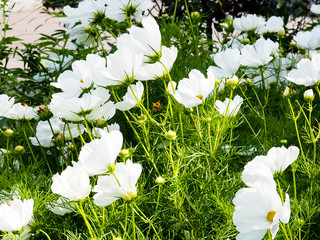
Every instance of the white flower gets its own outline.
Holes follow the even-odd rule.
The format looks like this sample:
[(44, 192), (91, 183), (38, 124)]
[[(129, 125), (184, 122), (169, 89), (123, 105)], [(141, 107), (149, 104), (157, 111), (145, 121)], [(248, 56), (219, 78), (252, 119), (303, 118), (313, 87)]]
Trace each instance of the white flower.
[(62, 216), (68, 213), (70, 213), (74, 211), (74, 207), (75, 207), (73, 202), (69, 202), (68, 200), (61, 197), (60, 196), (57, 200), (52, 202), (47, 205), (47, 208), (52, 212), (58, 215)]
[(93, 140), (89, 143), (86, 143), (82, 148), (79, 155), (79, 162), (72, 162), (74, 167), (78, 167), (83, 169), (87, 172), (89, 176), (105, 173), (109, 169), (107, 168), (114, 164), (116, 159), (122, 148), (123, 141), (123, 137), (121, 131), (111, 131), (110, 133), (106, 131), (100, 130), (98, 134), (101, 134), (101, 138)]
[(320, 14), (320, 4), (312, 4), (310, 10), (312, 13), (316, 14)]
[(277, 53), (279, 45), (277, 42), (274, 42), (269, 39), (265, 40), (264, 38), (259, 38), (254, 45), (246, 45), (242, 48), (241, 52), (242, 56), (242, 62), (241, 64), (245, 66), (256, 67), (269, 63), (273, 58), (271, 55), (273, 53)]
[(116, 52), (107, 56), (107, 69), (103, 73), (104, 80), (97, 82), (98, 85), (103, 86), (119, 85), (126, 82), (128, 83), (132, 82), (137, 77), (135, 77), (141, 67), (143, 62), (142, 60), (143, 56), (142, 53), (138, 53), (132, 49), (123, 47), (124, 48), (119, 48)]
[(96, 54), (88, 54), (85, 60), (81, 60), (75, 61), (72, 65), (72, 71), (68, 70), (64, 72), (58, 77), (58, 81), (51, 84), (56, 87), (61, 89), (65, 94), (71, 97), (77, 97), (86, 90), (90, 90), (94, 85), (95, 81), (99, 82), (103, 81), (104, 77), (102, 75), (103, 72), (106, 71), (106, 66), (105, 68), (106, 63), (105, 59)]
[(235, 210), (233, 216), (233, 221), (239, 233), (236, 239), (239, 240), (259, 240), (263, 238), (269, 228), (272, 235), (272, 239), (275, 237), (279, 229), (279, 220), (283, 223), (288, 223), (291, 214), (289, 197), (287, 193), (284, 205), (276, 190), (276, 186), (274, 182), (266, 181), (257, 181), (253, 187), (240, 189), (233, 200), (235, 206)]
[[(78, 137), (79, 135), (78, 125), (76, 124), (69, 123), (69, 127), (68, 128), (67, 124), (62, 121), (57, 117), (52, 117), (49, 121), (50, 121), (50, 125), (48, 121), (40, 121), (39, 121), (37, 125), (36, 131), (37, 141), (36, 137), (30, 137), (31, 143), (36, 146), (38, 146), (40, 141), (41, 146), (46, 147), (51, 147), (55, 145), (54, 143), (56, 139), (54, 138), (59, 137), (64, 137), (65, 140), (69, 140), (69, 139)], [(84, 126), (80, 125), (81, 134), (82, 133), (84, 132)], [(72, 136), (69, 135), (71, 131)]]
[(280, 147), (274, 147), (269, 150), (267, 154), (267, 160), (265, 163), (271, 171), (272, 173), (281, 172), (283, 171), (296, 160), (300, 152), (299, 148), (295, 146), (290, 146), (289, 148), (285, 148), (284, 146)]
[(53, 175), (52, 179), (53, 181), (51, 188), (52, 192), (60, 195), (72, 201), (76, 201), (84, 199), (90, 194), (91, 188), (89, 177), (86, 171), (81, 168), (77, 168), (68, 166), (62, 173), (61, 171), (61, 175), (57, 173), (57, 174)]
[(15, 103), (6, 114), (4, 114), (5, 117), (10, 119), (19, 120), (26, 120), (37, 119), (38, 117), (38, 116), (35, 110), (31, 107), (27, 106), (23, 103)]
[(284, 22), (283, 21), (281, 17), (279, 17), (273, 16), (269, 18), (266, 23), (266, 28), (267, 32), (278, 32), (283, 29)]
[(267, 156), (256, 156), (254, 159), (246, 164), (242, 173), (242, 180), (246, 185), (251, 187), (258, 181), (263, 179), (265, 181), (274, 181), (273, 178), (273, 174), (270, 169), (266, 164), (267, 160), (268, 162)]
[(0, 97), (0, 116), (4, 116), (10, 109), (13, 106), (14, 102), (14, 98), (11, 98), (6, 95), (6, 94), (1, 94)]
[(265, 23), (265, 21), (263, 17), (259, 17), (255, 15), (257, 14), (249, 14), (246, 16), (244, 16), (240, 18), (235, 18), (233, 22), (234, 28), (237, 30), (241, 31), (245, 31), (254, 30), (258, 32), (262, 25), (263, 26)]
[(110, 0), (106, 0), (107, 8), (106, 6), (106, 11), (105, 13), (108, 18), (115, 20), (119, 22), (125, 21), (127, 17), (131, 17), (126, 15), (127, 12), (131, 14), (133, 18), (139, 21), (142, 19), (142, 13), (147, 11), (153, 7), (154, 5), (151, 0), (116, 0), (118, 1)]
[(40, 0), (9, 0), (8, 3), (8, 8), (13, 10), (11, 11), (14, 12), (19, 12), (24, 10), (37, 9), (43, 7), (42, 1)]
[(22, 201), (19, 199), (14, 199), (13, 201), (9, 201), (0, 205), (0, 230), (3, 231), (9, 232), (10, 231), (19, 231), (25, 226), (32, 220), (33, 212), (33, 207), (34, 203), (33, 199), (26, 200)]
[(138, 27), (133, 25), (129, 30), (128, 28), (129, 34), (124, 34), (120, 36), (117, 40), (117, 45), (119, 49), (124, 48), (136, 49), (137, 52), (142, 53), (144, 57), (143, 62), (151, 62), (159, 57), (161, 53), (162, 48), (161, 41), (161, 35), (160, 31), (159, 26), (154, 18), (152, 16), (143, 18), (142, 22), (143, 28)]
[(308, 49), (309, 47), (309, 41), (311, 40), (312, 36), (312, 35), (311, 31), (303, 31), (305, 32), (299, 31), (293, 38), (296, 43), (298, 47), (303, 48), (304, 48)]
[(77, 8), (72, 8), (68, 5), (63, 8), (64, 14), (65, 12), (66, 17), (60, 18), (60, 22), (68, 25), (68, 28), (73, 28), (75, 24), (79, 22), (84, 23), (82, 22), (92, 21), (94, 18), (95, 13), (100, 12), (104, 12), (105, 10), (105, 0), (101, 1), (87, 0), (85, 0), (80, 2)]
[(310, 86), (317, 84), (320, 80), (320, 54), (318, 53), (313, 55), (311, 60), (309, 59), (302, 59), (297, 65), (297, 69), (294, 69), (290, 71), (286, 77), (289, 81), (296, 83), (294, 84), (303, 85), (307, 87)]
[(106, 176), (99, 176), (97, 184), (92, 191), (97, 193), (94, 196), (94, 203), (99, 206), (106, 206), (112, 203), (118, 199), (122, 198), (129, 201), (137, 196), (137, 189), (136, 185), (139, 177), (140, 177), (142, 170), (142, 166), (137, 163), (133, 164), (131, 160), (127, 160), (125, 164), (123, 163), (117, 163), (114, 171), (114, 175)]
[(57, 93), (52, 95), (51, 104), (50, 102), (49, 107), (53, 114), (61, 118), (71, 121), (79, 122), (85, 119), (89, 121), (96, 120), (103, 118), (107, 120), (111, 118), (115, 113), (114, 103), (109, 101), (108, 100), (110, 96), (109, 91), (103, 88), (100, 88), (93, 90), (89, 93), (83, 94), (82, 98), (73, 97), (71, 98), (63, 92), (61, 93)]
[[(228, 98), (226, 98), (224, 102), (223, 102), (219, 100), (216, 101), (215, 106), (216, 110), (222, 115), (228, 114), (227, 115), (228, 117), (235, 116), (238, 112), (243, 102), (243, 100), (240, 96), (236, 95), (233, 100)], [(228, 106), (229, 104), (229, 108)]]
[(128, 86), (127, 91), (123, 98), (123, 101), (115, 104), (115, 108), (121, 110), (121, 111), (125, 111), (129, 110), (135, 106), (137, 105), (138, 101), (140, 101), (142, 97), (144, 91), (144, 87), (142, 83), (139, 81), (134, 85)]
[[(219, 67), (211, 66), (208, 68), (208, 72), (211, 71), (214, 76), (219, 79), (232, 77), (237, 71), (240, 66), (240, 62), (241, 58), (240, 51), (237, 49), (227, 49), (224, 51), (219, 52), (213, 56), (215, 62), (218, 66)], [(209, 72), (208, 75), (209, 77)]]
[(173, 46), (169, 48), (162, 46), (162, 54), (160, 60), (163, 64), (163, 65), (159, 62), (158, 62), (151, 64), (149, 63), (143, 64), (136, 76), (136, 79), (141, 81), (146, 80), (150, 80), (160, 78), (166, 75), (167, 75), (167, 73), (165, 67), (170, 71), (177, 57), (178, 52), (177, 47)]
[(180, 81), (178, 85), (177, 90), (175, 90), (175, 93), (169, 91), (179, 103), (183, 104), (186, 108), (194, 107), (199, 105), (206, 99), (209, 94), (214, 88), (214, 86), (215, 82), (210, 79), (205, 78), (204, 76), (199, 70), (193, 69), (189, 74), (189, 78), (184, 78)]

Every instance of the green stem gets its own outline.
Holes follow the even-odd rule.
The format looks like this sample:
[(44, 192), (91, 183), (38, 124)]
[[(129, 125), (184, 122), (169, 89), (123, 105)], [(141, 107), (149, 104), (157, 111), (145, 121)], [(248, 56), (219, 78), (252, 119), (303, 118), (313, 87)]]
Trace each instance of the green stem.
[(136, 230), (135, 221), (135, 217), (134, 208), (132, 204), (131, 203), (132, 213), (132, 221), (133, 227), (132, 225), (133, 231), (133, 239), (136, 240)]
[(75, 202), (75, 204), (79, 212), (83, 218), (88, 229), (89, 233), (92, 239), (93, 237), (94, 239), (93, 230), (90, 224), (87, 219), (81, 203), (81, 201), (78, 205), (78, 202)]

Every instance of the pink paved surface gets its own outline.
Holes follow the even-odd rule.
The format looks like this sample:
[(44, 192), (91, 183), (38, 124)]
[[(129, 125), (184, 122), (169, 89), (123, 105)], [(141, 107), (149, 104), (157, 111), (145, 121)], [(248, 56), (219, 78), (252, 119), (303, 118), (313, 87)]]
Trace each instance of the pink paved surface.
[[(7, 32), (7, 36), (14, 36), (23, 39), (23, 42), (30, 43), (34, 42), (40, 37), (40, 33), (49, 35), (53, 33), (58, 29), (63, 29), (63, 25), (59, 23), (59, 19), (46, 13), (41, 9), (29, 9), (11, 13), (8, 20), (9, 25), (12, 29)], [(11, 59), (9, 62), (9, 67), (21, 67), (24, 65), (20, 62), (16, 59)], [(23, 45), (18, 42), (14, 44), (20, 48), (23, 48)]]

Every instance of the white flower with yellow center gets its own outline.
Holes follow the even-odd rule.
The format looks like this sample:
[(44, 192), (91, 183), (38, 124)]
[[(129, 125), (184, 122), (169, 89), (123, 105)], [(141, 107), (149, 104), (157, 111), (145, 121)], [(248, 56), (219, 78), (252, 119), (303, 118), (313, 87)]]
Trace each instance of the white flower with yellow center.
[(133, 164), (131, 160), (127, 160), (126, 163), (117, 163), (114, 171), (112, 175), (106, 176), (99, 176), (97, 184), (92, 191), (97, 193), (94, 196), (94, 203), (99, 206), (106, 206), (112, 203), (118, 199), (122, 198), (127, 201), (134, 199), (137, 195), (137, 189), (136, 185), (139, 177), (140, 177), (142, 171), (142, 167), (139, 163), (134, 163)]
[(177, 101), (182, 104), (187, 108), (194, 107), (199, 105), (206, 99), (209, 94), (214, 88), (215, 82), (210, 79), (205, 78), (204, 76), (199, 70), (193, 69), (189, 74), (189, 78), (184, 78), (180, 81), (178, 85), (177, 90), (175, 90), (175, 93), (169, 91), (170, 95), (171, 93)]
[(275, 182), (267, 181), (258, 181), (250, 188), (243, 188), (239, 190), (233, 200), (233, 204), (235, 205), (235, 210), (233, 216), (233, 221), (239, 233), (236, 238), (238, 240), (259, 240), (263, 238), (269, 228), (272, 235), (272, 239), (275, 237), (279, 229), (279, 220), (283, 223), (288, 223), (291, 214), (289, 197), (286, 193), (286, 198), (283, 205), (281, 199), (276, 190)]

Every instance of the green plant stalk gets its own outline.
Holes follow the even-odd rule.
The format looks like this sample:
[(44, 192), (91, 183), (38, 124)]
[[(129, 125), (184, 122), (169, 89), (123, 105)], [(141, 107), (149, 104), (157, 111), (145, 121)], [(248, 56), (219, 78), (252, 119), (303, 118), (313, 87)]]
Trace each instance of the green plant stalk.
[(69, 123), (67, 121), (66, 124), (68, 128), (69, 133), (71, 140), (72, 143), (75, 149), (76, 155), (78, 159), (79, 156), (76, 144), (75, 145), (74, 139), (72, 135), (72, 134)]
[(33, 151), (29, 142), (29, 140), (27, 136), (25, 128), (23, 126), (23, 130), (24, 134), (27, 144), (32, 156), (34, 161), (37, 162), (37, 161), (34, 155)]
[(92, 238), (94, 238), (93, 231), (93, 230), (90, 224), (87, 219), (81, 203), (75, 202), (75, 204), (79, 212), (83, 218), (87, 227), (88, 230), (91, 237)]
[(133, 235), (133, 239), (136, 240), (136, 233), (135, 218), (135, 213), (134, 209), (133, 204), (129, 204), (131, 205), (132, 215), (132, 225)]
[(174, 23), (177, 10), (178, 0), (175, 0), (175, 4), (174, 11), (172, 19), (172, 23)]
[(125, 208), (125, 223), (123, 236), (123, 240), (125, 240), (127, 234), (126, 230), (127, 232), (127, 220), (128, 216), (127, 211), (127, 204), (124, 204)]
[(214, 148), (213, 150), (213, 154), (215, 154), (218, 148), (222, 134), (223, 130), (224, 130), (224, 126), (227, 118), (228, 112), (232, 98), (233, 93), (233, 89), (231, 89), (229, 101), (226, 109), (226, 113), (225, 114), (222, 122), (221, 127), (219, 130), (217, 135), (216, 135)]
[(84, 121), (86, 129), (87, 129), (87, 132), (91, 141), (96, 138), (93, 136), (95, 135), (93, 135), (91, 130), (86, 119)]
[(299, 145), (302, 156), (305, 164), (306, 164), (306, 159), (302, 146), (301, 142), (298, 128), (297, 123), (297, 119), (298, 119), (300, 114), (297, 115), (299, 116), (295, 116), (294, 111), (290, 100), (288, 97), (288, 101), (290, 108), (291, 115), (294, 122), (296, 132), (297, 136), (297, 138)]
[(161, 239), (158, 234), (158, 233), (155, 228), (153, 224), (152, 225), (152, 221), (150, 221), (140, 209), (136, 204), (137, 203), (133, 203), (134, 206), (138, 211), (141, 215), (140, 215), (137, 213), (141, 218), (144, 222), (149, 223), (154, 231), (158, 239), (161, 240)]
[(161, 184), (159, 184), (158, 193), (156, 205), (155, 212), (157, 212), (159, 204), (161, 192)]
[(86, 143), (83, 138), (80, 127), (80, 125), (78, 122), (77, 127), (78, 125), (79, 137), (80, 137), (82, 146)]
[(10, 163), (9, 156), (9, 137), (7, 137), (6, 153), (7, 165), (7, 174), (9, 175), (10, 170), (9, 167)]
[(131, 85), (129, 85), (130, 88), (135, 98), (136, 99), (139, 106), (145, 113), (148, 116), (149, 120), (158, 126), (162, 125), (159, 123), (150, 116), (149, 111), (148, 111), (137, 97), (133, 90)]
[(52, 176), (52, 172), (48, 161), (46, 155), (42, 146), (40, 143), (40, 142), (30, 123), (30, 121), (28, 121), (28, 125), (36, 139), (39, 145), (41, 151), (43, 155), (47, 165)]

